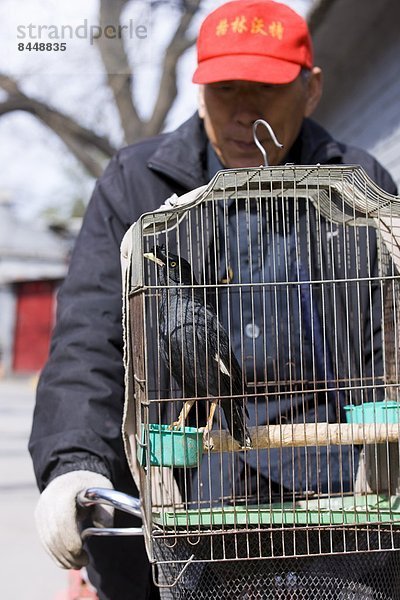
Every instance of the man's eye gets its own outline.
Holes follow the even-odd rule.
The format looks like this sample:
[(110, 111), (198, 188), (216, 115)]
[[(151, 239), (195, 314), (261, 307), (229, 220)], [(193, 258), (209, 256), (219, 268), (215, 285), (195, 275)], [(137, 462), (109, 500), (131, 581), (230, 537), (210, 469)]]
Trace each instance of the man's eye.
[(233, 86), (231, 84), (227, 83), (220, 83), (213, 86), (212, 86), (214, 90), (224, 92), (233, 90)]
[(263, 91), (267, 91), (282, 90), (289, 86), (286, 85), (288, 84), (261, 84), (260, 88), (262, 92)]

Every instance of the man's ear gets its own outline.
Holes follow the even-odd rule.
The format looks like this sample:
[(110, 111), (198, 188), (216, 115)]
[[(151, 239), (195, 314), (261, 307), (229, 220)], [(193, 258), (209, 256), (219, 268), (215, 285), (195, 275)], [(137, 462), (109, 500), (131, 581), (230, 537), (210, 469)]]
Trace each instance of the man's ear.
[(199, 85), (198, 94), (198, 111), (200, 118), (204, 119), (205, 115), (204, 93), (204, 85)]
[(322, 70), (318, 67), (313, 67), (306, 81), (307, 89), (307, 97), (305, 109), (305, 116), (308, 117), (313, 113), (317, 106), (320, 100), (322, 93), (323, 85), (323, 81)]

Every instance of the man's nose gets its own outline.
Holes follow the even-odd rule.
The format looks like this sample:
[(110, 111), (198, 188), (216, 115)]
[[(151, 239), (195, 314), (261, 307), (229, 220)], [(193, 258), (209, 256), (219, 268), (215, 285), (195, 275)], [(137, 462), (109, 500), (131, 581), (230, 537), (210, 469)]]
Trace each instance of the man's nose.
[(243, 93), (237, 96), (235, 104), (234, 118), (236, 122), (247, 127), (253, 125), (254, 121), (262, 117), (263, 112), (258, 99), (255, 96), (254, 92), (247, 93)]

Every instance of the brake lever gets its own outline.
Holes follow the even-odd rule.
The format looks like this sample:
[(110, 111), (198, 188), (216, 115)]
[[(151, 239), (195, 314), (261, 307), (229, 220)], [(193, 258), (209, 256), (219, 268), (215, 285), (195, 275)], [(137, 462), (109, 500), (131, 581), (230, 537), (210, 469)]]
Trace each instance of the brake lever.
[[(105, 488), (87, 488), (78, 493), (76, 500), (78, 505), (85, 508), (100, 504), (105, 504), (113, 507), (114, 509), (122, 511), (142, 519), (141, 507), (141, 503), (139, 499), (122, 492)], [(81, 532), (81, 536), (83, 540), (92, 536), (134, 536), (143, 535), (143, 529), (134, 527), (114, 528), (88, 527)]]

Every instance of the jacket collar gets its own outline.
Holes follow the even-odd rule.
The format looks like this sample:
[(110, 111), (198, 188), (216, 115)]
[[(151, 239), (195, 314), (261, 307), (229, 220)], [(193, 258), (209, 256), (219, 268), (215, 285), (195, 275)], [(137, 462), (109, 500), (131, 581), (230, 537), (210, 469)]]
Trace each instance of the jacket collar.
[(332, 137), (326, 130), (311, 119), (305, 118), (298, 139), (294, 146), (299, 145), (299, 155), (296, 160), (292, 161), (298, 164), (304, 165), (323, 164), (343, 164), (344, 150), (341, 144), (332, 138)]
[(151, 155), (148, 161), (148, 167), (165, 175), (171, 178), (178, 183), (189, 190), (196, 188), (208, 182), (207, 169), (207, 138), (204, 130), (203, 123), (197, 112), (193, 116), (174, 131), (162, 137), (159, 145), (155, 152)]
[[(154, 153), (149, 158), (148, 167), (169, 177), (188, 190), (204, 185), (210, 180), (207, 164), (207, 140), (202, 121), (196, 112), (192, 117), (174, 131), (162, 137), (159, 145)], [(322, 127), (310, 119), (305, 119), (297, 140), (286, 158), (286, 162), (305, 165), (314, 164), (342, 164), (344, 151), (341, 145)]]

